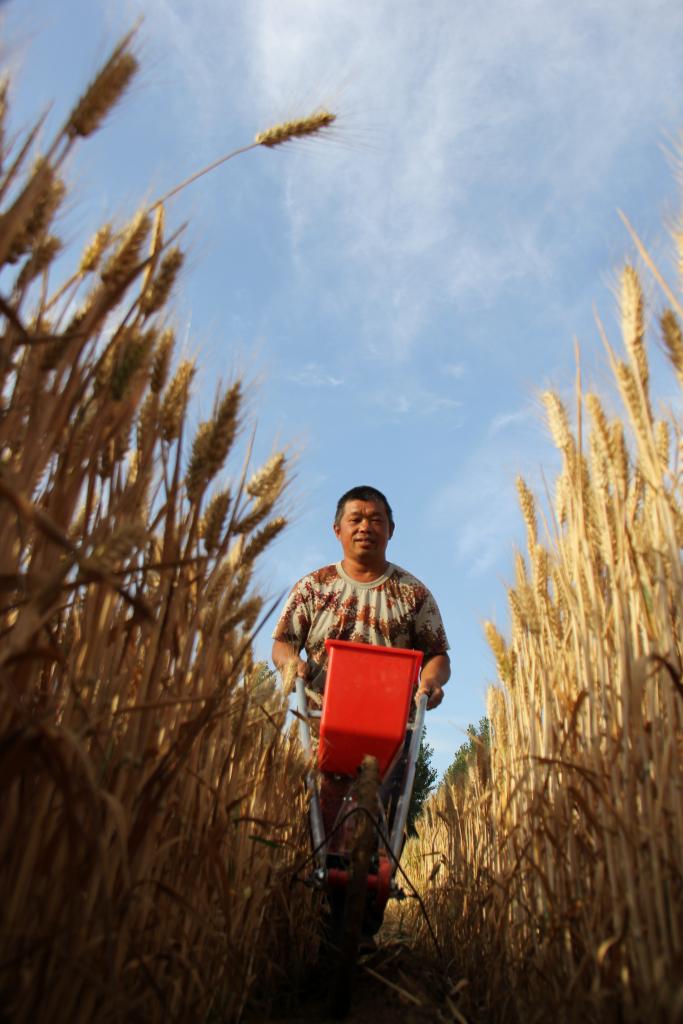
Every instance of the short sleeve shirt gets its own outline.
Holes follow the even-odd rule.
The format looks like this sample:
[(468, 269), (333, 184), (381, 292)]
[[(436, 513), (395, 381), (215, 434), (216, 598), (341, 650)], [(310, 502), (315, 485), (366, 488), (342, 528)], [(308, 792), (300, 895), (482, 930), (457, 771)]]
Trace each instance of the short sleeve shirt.
[(299, 580), (290, 593), (273, 633), (273, 639), (291, 644), (298, 651), (305, 650), (309, 661), (315, 666), (309, 678), (312, 686), (322, 689), (327, 661), (325, 639), (335, 639), (420, 650), (426, 658), (446, 653), (449, 647), (441, 616), (433, 596), (426, 586), (404, 569), (389, 563), (383, 576), (367, 583), (358, 582), (346, 574), (340, 562), (317, 570)]

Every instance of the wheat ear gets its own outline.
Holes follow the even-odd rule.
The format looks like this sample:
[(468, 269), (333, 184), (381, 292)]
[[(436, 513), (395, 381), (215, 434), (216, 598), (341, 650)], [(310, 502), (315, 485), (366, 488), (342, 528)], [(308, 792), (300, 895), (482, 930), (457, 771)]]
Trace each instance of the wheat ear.
[(197, 180), (233, 158), (259, 146), (273, 148), (289, 141), (317, 135), (334, 123), (336, 115), (326, 110), (319, 110), (305, 118), (294, 119), (271, 127), (257, 134), (253, 142), (230, 152), (185, 179), (153, 203), (151, 210), (163, 204), (182, 190)]

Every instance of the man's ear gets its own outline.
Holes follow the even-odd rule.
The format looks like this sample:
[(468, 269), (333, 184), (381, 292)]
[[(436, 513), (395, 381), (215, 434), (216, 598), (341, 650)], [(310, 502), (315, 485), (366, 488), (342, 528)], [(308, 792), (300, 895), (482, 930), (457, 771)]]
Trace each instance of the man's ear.
[(337, 539), (340, 539), (340, 529), (339, 525), (335, 522), (333, 522), (333, 530)]
[(391, 523), (393, 524), (390, 524), (389, 533), (389, 538), (390, 540), (393, 536), (395, 528), (395, 524)]

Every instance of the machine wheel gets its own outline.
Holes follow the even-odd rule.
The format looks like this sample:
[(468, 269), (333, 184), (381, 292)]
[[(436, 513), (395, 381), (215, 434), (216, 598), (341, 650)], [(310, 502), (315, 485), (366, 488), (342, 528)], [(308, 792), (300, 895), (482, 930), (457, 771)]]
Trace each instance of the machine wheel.
[(379, 772), (377, 758), (366, 756), (361, 765), (356, 785), (358, 813), (356, 817), (348, 880), (346, 887), (340, 934), (338, 958), (333, 976), (330, 1005), (331, 1016), (335, 1019), (341, 1019), (349, 1012), (353, 980), (366, 905), (368, 873), (371, 859), (376, 847), (376, 831), (369, 815), (375, 816), (377, 812), (379, 783)]

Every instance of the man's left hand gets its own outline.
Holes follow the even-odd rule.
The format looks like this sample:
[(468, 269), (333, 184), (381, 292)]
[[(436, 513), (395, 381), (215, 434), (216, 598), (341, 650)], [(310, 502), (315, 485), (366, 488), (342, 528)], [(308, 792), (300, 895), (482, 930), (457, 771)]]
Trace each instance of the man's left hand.
[(417, 695), (417, 700), (422, 693), (428, 694), (427, 709), (433, 709), (440, 705), (443, 699), (443, 687), (450, 677), (450, 661), (446, 654), (431, 656), (423, 667)]
[(432, 709), (437, 707), (443, 700), (443, 690), (441, 686), (435, 683), (431, 685), (428, 681), (426, 684), (422, 683), (418, 691), (417, 698), (419, 698), (424, 693), (428, 694), (427, 709)]

